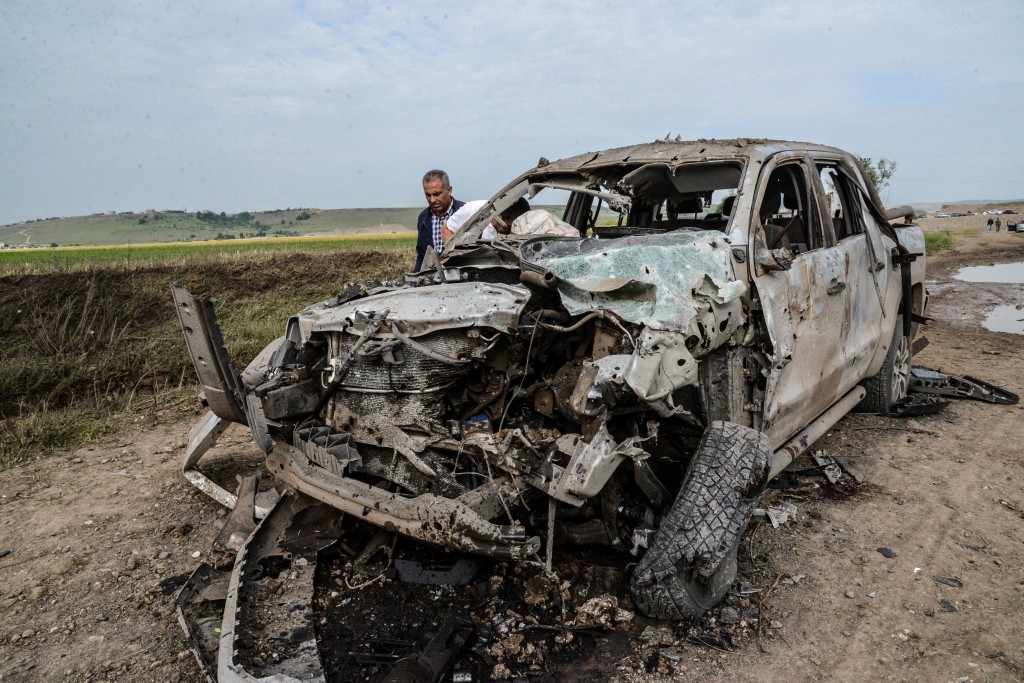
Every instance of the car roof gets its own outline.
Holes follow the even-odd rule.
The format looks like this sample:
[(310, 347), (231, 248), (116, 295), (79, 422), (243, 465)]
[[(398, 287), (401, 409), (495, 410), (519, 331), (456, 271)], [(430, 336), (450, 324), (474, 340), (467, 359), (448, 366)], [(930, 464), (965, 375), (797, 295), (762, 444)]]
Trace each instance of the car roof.
[(535, 170), (546, 172), (572, 171), (624, 164), (664, 163), (671, 164), (705, 160), (730, 159), (763, 160), (779, 152), (794, 151), (824, 152), (831, 155), (850, 156), (847, 152), (837, 148), (813, 143), (765, 139), (737, 138), (733, 139), (703, 139), (691, 141), (663, 140), (577, 155), (552, 162), (542, 159)]

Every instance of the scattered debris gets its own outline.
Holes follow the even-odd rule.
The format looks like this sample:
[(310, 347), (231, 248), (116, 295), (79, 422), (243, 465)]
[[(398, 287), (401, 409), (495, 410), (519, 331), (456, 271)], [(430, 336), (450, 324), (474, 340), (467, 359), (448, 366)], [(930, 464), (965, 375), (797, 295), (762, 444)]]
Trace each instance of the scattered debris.
[(885, 547), (877, 547), (877, 552), (881, 553), (885, 557), (889, 559), (893, 559), (893, 558), (897, 557), (897, 554), (889, 548)]
[(960, 377), (952, 375), (947, 375), (925, 367), (914, 366), (911, 370), (909, 390), (913, 392), (931, 394), (984, 401), (1004, 405), (1016, 405), (1019, 401), (1019, 396), (997, 386), (971, 376)]
[(862, 483), (866, 477), (866, 469), (863, 463), (857, 458), (846, 456), (835, 456), (834, 459), (837, 464), (858, 483)]
[(948, 586), (955, 588), (963, 588), (963, 583), (959, 579), (933, 575), (932, 577), (935, 582)]
[(827, 455), (822, 450), (818, 450), (811, 453), (812, 460), (822, 469), (825, 476), (830, 483), (834, 484), (838, 483), (842, 475), (841, 469), (833, 458)]
[(794, 505), (787, 502), (781, 501), (766, 509), (755, 509), (751, 516), (762, 517), (767, 517), (774, 528), (778, 528), (787, 522), (791, 517), (796, 515), (798, 508)]
[(937, 413), (949, 406), (950, 401), (937, 396), (918, 393), (910, 393), (891, 407), (889, 414), (898, 417), (913, 417)]

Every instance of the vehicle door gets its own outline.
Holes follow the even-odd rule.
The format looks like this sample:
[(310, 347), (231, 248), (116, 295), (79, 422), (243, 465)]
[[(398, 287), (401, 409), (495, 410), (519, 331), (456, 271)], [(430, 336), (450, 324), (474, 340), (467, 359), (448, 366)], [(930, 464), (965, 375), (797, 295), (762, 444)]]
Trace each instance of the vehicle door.
[[(831, 222), (823, 222), (820, 195), (815, 188), (815, 170), (807, 154), (788, 152), (771, 157), (765, 164), (758, 182), (751, 221), (751, 275), (771, 344), (766, 350), (769, 366), (765, 389), (762, 426), (776, 448), (834, 403), (850, 388), (845, 372), (845, 342), (850, 330), (846, 256), (836, 247)], [(787, 262), (785, 248), (794, 254), (791, 262)]]
[(899, 272), (893, 267), (890, 251), (895, 244), (881, 233), (878, 216), (869, 209), (870, 200), (856, 173), (849, 165), (849, 160), (825, 154), (815, 154), (814, 159), (819, 190), (829, 210), (824, 213), (824, 220), (830, 224), (845, 265), (844, 282), (848, 285), (845, 299), (843, 353), (846, 363), (842, 380), (843, 386), (852, 386), (871, 374), (871, 364), (880, 339), (887, 341), (891, 338), (897, 304), (890, 300), (899, 293)]

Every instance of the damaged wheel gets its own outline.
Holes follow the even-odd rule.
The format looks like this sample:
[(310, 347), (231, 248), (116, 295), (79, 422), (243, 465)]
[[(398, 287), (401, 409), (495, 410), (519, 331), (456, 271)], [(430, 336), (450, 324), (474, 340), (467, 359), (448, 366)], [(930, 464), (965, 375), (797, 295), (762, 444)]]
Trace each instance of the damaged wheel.
[(664, 518), (647, 553), (641, 558), (631, 578), (631, 589), (634, 600), (642, 612), (654, 618), (679, 619), (698, 617), (723, 600), (737, 572), (737, 551), (739, 540), (757, 501), (768, 480), (772, 451), (766, 435), (749, 428), (727, 422), (715, 421), (705, 431), (674, 504)]
[(889, 414), (895, 404), (907, 396), (909, 387), (912, 359), (911, 339), (903, 334), (903, 319), (901, 315), (896, 317), (895, 328), (883, 365), (876, 375), (861, 382), (867, 393), (856, 408), (858, 412)]

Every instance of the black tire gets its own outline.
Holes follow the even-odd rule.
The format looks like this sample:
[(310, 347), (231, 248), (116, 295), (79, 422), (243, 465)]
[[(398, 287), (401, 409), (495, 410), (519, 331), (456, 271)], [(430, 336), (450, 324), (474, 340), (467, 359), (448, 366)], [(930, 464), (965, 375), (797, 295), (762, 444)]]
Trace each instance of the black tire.
[(663, 519), (647, 553), (639, 561), (631, 578), (632, 595), (639, 610), (650, 617), (666, 619), (682, 619), (698, 617), (723, 600), (736, 576), (738, 543), (768, 478), (772, 452), (767, 436), (752, 429), (731, 423), (716, 420), (706, 429), (675, 502)]
[(903, 323), (902, 314), (896, 317), (895, 327), (883, 365), (877, 374), (861, 383), (867, 393), (855, 409), (859, 412), (889, 414), (894, 404), (906, 397), (908, 393), (912, 360), (912, 347), (910, 338), (903, 335)]

